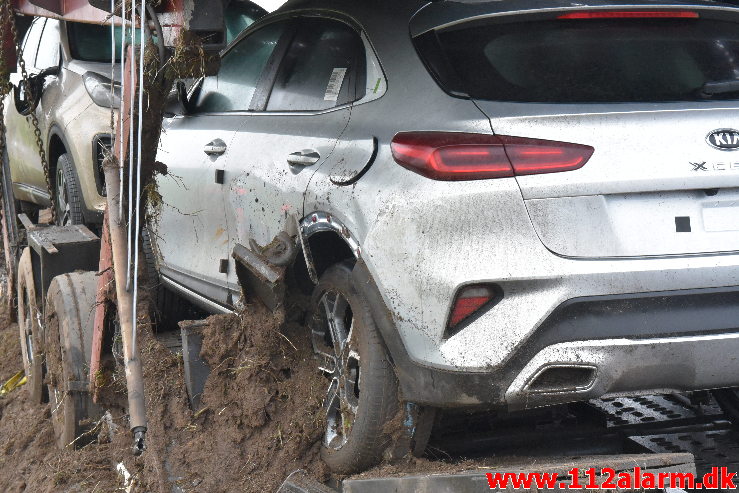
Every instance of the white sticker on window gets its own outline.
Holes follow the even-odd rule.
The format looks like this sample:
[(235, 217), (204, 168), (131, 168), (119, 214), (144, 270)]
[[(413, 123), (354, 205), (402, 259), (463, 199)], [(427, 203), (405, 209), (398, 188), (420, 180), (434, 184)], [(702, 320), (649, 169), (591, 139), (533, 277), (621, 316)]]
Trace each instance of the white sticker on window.
[(339, 94), (346, 74), (347, 68), (334, 68), (330, 77), (325, 93), (324, 97), (324, 101), (330, 101), (337, 102)]

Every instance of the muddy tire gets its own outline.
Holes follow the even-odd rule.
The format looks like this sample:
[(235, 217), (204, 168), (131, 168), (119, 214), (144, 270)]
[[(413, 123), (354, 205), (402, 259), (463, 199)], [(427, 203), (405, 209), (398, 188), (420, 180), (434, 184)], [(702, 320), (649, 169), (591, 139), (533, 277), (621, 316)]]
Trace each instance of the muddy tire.
[(58, 159), (55, 174), (55, 188), (56, 214), (57, 212), (56, 223), (59, 225), (84, 224), (83, 207), (83, 200), (71, 156), (68, 154), (62, 154)]
[(88, 390), (89, 375), (97, 278), (94, 272), (65, 274), (55, 277), (50, 284), (46, 302), (46, 314), (47, 384), (52, 413), (51, 417), (57, 443), (60, 448), (71, 447), (78, 447), (90, 442), (95, 436), (86, 436), (102, 414), (101, 409), (92, 402), (92, 397)]
[(326, 427), (321, 454), (323, 460), (335, 473), (349, 474), (363, 470), (379, 463), (392, 441), (388, 424), (397, 415), (399, 407), (397, 379), (377, 330), (367, 302), (352, 287), (350, 281), (352, 266), (348, 263), (339, 263), (327, 269), (316, 286), (311, 302), (312, 314), (309, 322), (314, 350), (319, 358), (319, 366), (328, 378), (327, 391), (324, 401)]
[(38, 306), (37, 297), (33, 273), (31, 250), (27, 247), (22, 254), (18, 267), (17, 295), (18, 305), (17, 316), (24, 369), (27, 380), (26, 386), (29, 393), (30, 401), (34, 404), (42, 404), (47, 398), (44, 383), (44, 353), (43, 348), (44, 338), (40, 324), (41, 313)]

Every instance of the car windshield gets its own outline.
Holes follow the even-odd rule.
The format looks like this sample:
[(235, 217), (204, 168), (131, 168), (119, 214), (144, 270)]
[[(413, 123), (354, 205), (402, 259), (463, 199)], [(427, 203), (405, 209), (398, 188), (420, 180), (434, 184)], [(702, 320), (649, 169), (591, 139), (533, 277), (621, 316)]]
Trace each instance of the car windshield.
[[(110, 25), (74, 23), (68, 23), (68, 35), (71, 53), (73, 58), (81, 61), (98, 62), (111, 62), (111, 40)], [(116, 62), (120, 62), (121, 41), (121, 26), (114, 26), (115, 38), (115, 58)], [(140, 29), (135, 29), (137, 41), (140, 36)], [(130, 31), (127, 35), (127, 43), (131, 40)]]
[(710, 99), (736, 99), (739, 93), (729, 91), (708, 94), (700, 90), (709, 82), (739, 79), (739, 26), (733, 22), (702, 19), (560, 19), (546, 21), (503, 23), (468, 23), (424, 35), (416, 40), (418, 49), (439, 82), (446, 90), (468, 95), (474, 98), (499, 101), (564, 103), (581, 102), (660, 102)]

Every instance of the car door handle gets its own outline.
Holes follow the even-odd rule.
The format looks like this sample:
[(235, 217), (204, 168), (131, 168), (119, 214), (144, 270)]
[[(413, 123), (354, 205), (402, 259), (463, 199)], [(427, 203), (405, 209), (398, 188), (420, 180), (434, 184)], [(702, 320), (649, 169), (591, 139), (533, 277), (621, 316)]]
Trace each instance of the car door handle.
[(294, 152), (288, 155), (287, 161), (290, 165), (301, 166), (310, 166), (316, 163), (320, 158), (320, 154), (314, 150), (306, 149), (306, 150)]
[(212, 156), (216, 156), (221, 155), (225, 153), (227, 149), (227, 147), (224, 141), (220, 139), (215, 139), (209, 143), (204, 146), (204, 151), (207, 155)]

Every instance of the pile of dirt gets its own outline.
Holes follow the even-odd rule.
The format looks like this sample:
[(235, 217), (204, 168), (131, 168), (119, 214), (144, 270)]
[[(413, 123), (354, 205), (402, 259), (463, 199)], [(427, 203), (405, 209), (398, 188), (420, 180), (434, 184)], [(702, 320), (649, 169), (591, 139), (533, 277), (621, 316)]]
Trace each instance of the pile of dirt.
[[(50, 418), (51, 410), (49, 405), (35, 406), (29, 402), (25, 388), (21, 387), (0, 398), (0, 491), (11, 493), (26, 491), (44, 493), (73, 491), (96, 492), (112, 492), (121, 486), (111, 458), (123, 456), (123, 452), (112, 444), (102, 444), (76, 451), (57, 449), (54, 433)], [(8, 323), (7, 314), (1, 313), (0, 321), (0, 382), (5, 382), (22, 368), (18, 326)]]
[(202, 355), (212, 369), (202, 397), (201, 409), (194, 413), (189, 410), (184, 384), (181, 356), (172, 353), (150, 336), (144, 336), (142, 350), (149, 422), (148, 449), (135, 473), (146, 491), (170, 491), (174, 483), (183, 490), (273, 492), (290, 472), (302, 468), (321, 480), (327, 479), (327, 470), (319, 456), (322, 427), (321, 399), (327, 383), (317, 370), (306, 332), (299, 324), (283, 323), (282, 314), (274, 315), (255, 305), (240, 315), (211, 316), (204, 331)]
[[(149, 425), (146, 451), (139, 459), (132, 456), (130, 447), (132, 443), (125, 413), (121, 404), (125, 403), (125, 382), (121, 372), (111, 375), (100, 396), (112, 419), (98, 423), (99, 439), (79, 450), (59, 450), (56, 446), (49, 405), (35, 406), (30, 404), (22, 387), (0, 400), (0, 492), (100, 492), (123, 491), (124, 479), (116, 470), (124, 470), (131, 475), (131, 492), (205, 491), (210, 492), (273, 492), (290, 472), (302, 468), (320, 480), (328, 479), (328, 471), (319, 456), (322, 425), (321, 401), (327, 381), (317, 372), (306, 330), (296, 323), (285, 323), (282, 314), (274, 315), (261, 308), (251, 306), (242, 315), (208, 317), (204, 333), (202, 354), (212, 370), (202, 397), (201, 409), (195, 413), (190, 409), (185, 387), (182, 356), (166, 347), (154, 336), (145, 318), (141, 319), (140, 338)], [(17, 325), (0, 316), (0, 380), (4, 382), (22, 368)]]

